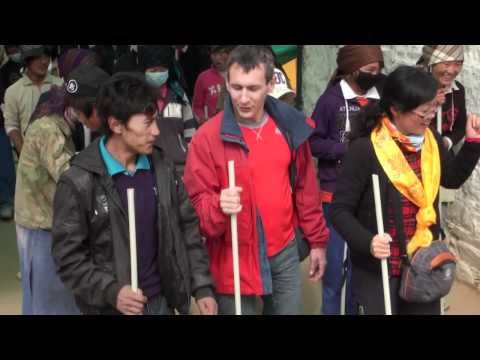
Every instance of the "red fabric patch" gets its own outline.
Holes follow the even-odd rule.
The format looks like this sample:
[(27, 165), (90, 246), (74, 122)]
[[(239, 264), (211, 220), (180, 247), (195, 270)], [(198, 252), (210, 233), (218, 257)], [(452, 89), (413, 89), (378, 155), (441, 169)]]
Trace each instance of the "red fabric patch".
[(362, 107), (366, 107), (364, 106), (368, 105), (369, 101), (367, 98), (361, 97), (357, 97), (357, 103)]
[(310, 117), (306, 117), (306, 123), (311, 127), (315, 129), (316, 128), (316, 124)]
[(465, 142), (471, 142), (478, 143), (480, 142), (480, 138), (467, 138), (466, 137)]

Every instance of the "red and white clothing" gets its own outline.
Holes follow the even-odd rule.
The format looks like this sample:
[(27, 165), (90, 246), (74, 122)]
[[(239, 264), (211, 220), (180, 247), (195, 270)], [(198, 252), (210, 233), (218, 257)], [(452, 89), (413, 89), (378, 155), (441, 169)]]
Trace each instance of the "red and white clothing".
[[(200, 127), (190, 143), (184, 177), (185, 186), (199, 219), (201, 232), (205, 238), (209, 255), (210, 269), (218, 294), (234, 294), (234, 286), (230, 219), (221, 209), (219, 200), (222, 189), (229, 188), (227, 161), (234, 161), (236, 185), (243, 189), (240, 195), (242, 209), (237, 215), (241, 295), (268, 295), (272, 293), (272, 279), (269, 269), (268, 255), (278, 248), (285, 248), (281, 242), (294, 239), (290, 234), (290, 222), (279, 214), (290, 206), (294, 228), (299, 227), (312, 248), (325, 248), (329, 237), (320, 200), (318, 184), (314, 170), (308, 139), (312, 132), (311, 121), (304, 114), (274, 98), (267, 96), (265, 108), (269, 121), (260, 133), (256, 134), (250, 129), (241, 129), (235, 117), (231, 101), (227, 96), (225, 109)], [(268, 161), (280, 164), (280, 169), (271, 170), (273, 165), (264, 162), (269, 155)], [(275, 137), (278, 133), (276, 127), (282, 130), (284, 143)], [(287, 173), (292, 174), (292, 191), (287, 183)], [(262, 140), (273, 143), (272, 148), (262, 145)], [(290, 153), (287, 161), (286, 152), (289, 148)], [(281, 229), (274, 229), (275, 225)]]
[(199, 124), (202, 124), (216, 114), (216, 107), (219, 95), (222, 87), (225, 83), (225, 78), (214, 67), (203, 72), (199, 75), (195, 84), (193, 98), (193, 110)]

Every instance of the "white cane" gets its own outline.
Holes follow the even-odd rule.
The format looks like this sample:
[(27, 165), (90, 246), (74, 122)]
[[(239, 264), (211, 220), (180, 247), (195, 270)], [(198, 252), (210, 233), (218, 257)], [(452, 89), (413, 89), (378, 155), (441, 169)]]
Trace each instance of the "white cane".
[[(384, 233), (383, 218), (381, 201), (380, 194), (379, 178), (377, 174), (372, 174), (373, 185), (375, 204), (376, 215), (378, 234), (382, 236)], [(388, 270), (387, 259), (381, 259), (381, 265), (382, 277), (384, 298), (385, 306), (385, 315), (392, 315), (391, 306), (390, 291)]]
[[(442, 108), (440, 105), (437, 109), (437, 131), (439, 134), (442, 139)], [(438, 220), (438, 224), (441, 225), (442, 213), (442, 207), (441, 196), (439, 196), (440, 200), (439, 203)], [(441, 315), (444, 315), (444, 298), (441, 298)], [(444, 144), (440, 144), (441, 147)], [(440, 240), (441, 238), (441, 232), (440, 234)], [(441, 188), (440, 191), (441, 193)]]
[(135, 190), (132, 188), (128, 188), (127, 192), (128, 214), (129, 224), (130, 252), (131, 274), (131, 286), (133, 291), (136, 292), (138, 291), (137, 262), (137, 255), (136, 234), (135, 211), (135, 205), (134, 198)]
[(204, 107), (204, 111), (205, 123), (208, 119), (208, 107), (206, 104)]
[[(235, 301), (235, 309), (236, 315), (241, 315), (241, 303), (240, 280), (239, 264), (238, 243), (237, 220), (237, 215), (233, 214), (231, 217), (232, 248), (233, 258), (234, 289)], [(235, 180), (234, 161), (228, 161), (228, 166), (229, 188), (234, 190), (235, 186)]]
[(347, 275), (347, 271), (345, 265), (345, 264), (347, 257), (348, 247), (345, 241), (344, 246), (344, 253), (342, 266), (344, 271), (343, 284), (341, 292), (341, 305), (340, 313), (341, 315), (345, 315), (346, 311), (345, 307), (346, 299), (346, 291)]
[(442, 107), (439, 106), (437, 109), (437, 131), (441, 137), (442, 135)]

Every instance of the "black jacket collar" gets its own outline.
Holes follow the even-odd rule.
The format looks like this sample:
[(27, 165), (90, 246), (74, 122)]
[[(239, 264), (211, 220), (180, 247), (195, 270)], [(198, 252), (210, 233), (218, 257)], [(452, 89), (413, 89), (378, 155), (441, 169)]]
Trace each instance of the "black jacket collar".
[[(85, 170), (89, 172), (97, 174), (103, 176), (108, 174), (106, 166), (102, 158), (100, 151), (99, 143), (102, 137), (99, 137), (93, 141), (90, 145), (81, 152), (76, 155), (72, 158), (70, 162), (71, 166), (76, 166)], [(163, 157), (163, 152), (160, 146), (154, 144), (154, 152), (158, 152), (161, 157)]]

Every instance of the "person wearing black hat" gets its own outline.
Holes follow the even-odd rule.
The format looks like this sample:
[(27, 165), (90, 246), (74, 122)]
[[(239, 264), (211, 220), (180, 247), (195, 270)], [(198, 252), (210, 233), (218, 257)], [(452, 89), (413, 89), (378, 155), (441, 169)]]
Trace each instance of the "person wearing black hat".
[(145, 74), (145, 78), (148, 84), (154, 88), (157, 95), (157, 106), (161, 115), (158, 119), (158, 126), (160, 130), (160, 135), (157, 139), (157, 143), (174, 162), (179, 175), (182, 175), (185, 164), (188, 145), (198, 125), (193, 115), (192, 109), (186, 94), (179, 81), (178, 74), (174, 66), (174, 50), (171, 46), (165, 45), (149, 45), (147, 46), (139, 46), (138, 51), (138, 59), (140, 67)]
[(225, 86), (226, 66), (229, 54), (234, 47), (233, 45), (212, 45), (210, 48), (210, 57), (212, 64), (211, 68), (206, 70), (199, 75), (195, 84), (193, 99), (193, 111), (200, 125), (216, 114), (216, 106), (222, 86)]
[[(72, 160), (71, 168), (63, 174), (59, 181), (54, 204), (53, 241), (52, 252), (60, 277), (73, 292), (83, 314), (173, 315), (175, 308), (181, 313), (188, 313), (192, 293), (196, 298), (201, 314), (215, 314), (214, 285), (208, 270), (208, 256), (200, 237), (198, 219), (172, 163), (154, 141), (159, 133), (156, 119), (158, 115), (157, 96), (142, 74), (128, 73), (119, 73), (114, 75), (102, 86), (97, 97), (96, 106), (101, 122), (103, 135)], [(134, 291), (131, 285), (129, 241), (128, 237), (127, 188), (134, 188), (138, 268), (138, 291)]]
[(6, 131), (14, 145), (18, 154), (20, 154), (23, 144), (23, 138), (31, 116), (35, 108), (41, 94), (49, 90), (52, 85), (62, 85), (63, 81), (59, 78), (48, 73), (48, 69), (50, 62), (50, 56), (47, 48), (43, 45), (20, 45), (22, 60), (25, 65), (25, 70), (22, 78), (15, 83), (6, 90), (4, 111), (5, 125)]
[[(87, 126), (98, 127), (96, 111), (93, 105), (99, 86), (110, 76), (96, 66), (87, 64), (80, 66), (70, 74), (65, 87), (52, 87), (48, 101), (36, 109), (26, 133), (23, 148), (19, 159), (15, 198), (15, 216), (22, 282), (23, 299), (22, 314), (79, 314), (70, 290), (66, 289), (56, 274), (54, 263), (51, 255), (53, 211), (53, 201), (59, 176), (69, 167), (69, 161), (75, 153), (72, 135), (76, 119), (81, 119)], [(77, 116), (71, 116), (75, 111)]]

